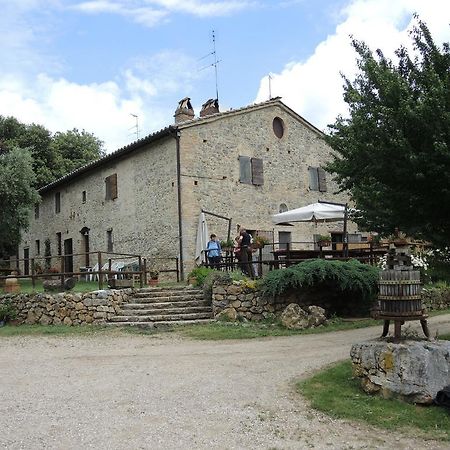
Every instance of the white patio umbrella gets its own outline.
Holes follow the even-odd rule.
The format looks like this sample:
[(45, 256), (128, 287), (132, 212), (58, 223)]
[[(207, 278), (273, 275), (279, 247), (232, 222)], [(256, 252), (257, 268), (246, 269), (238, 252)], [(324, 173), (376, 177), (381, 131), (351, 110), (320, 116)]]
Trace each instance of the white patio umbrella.
[(288, 224), (291, 222), (304, 222), (327, 221), (333, 221), (344, 220), (346, 215), (346, 206), (337, 204), (319, 202), (295, 209), (274, 215), (272, 219), (275, 224)]
[(344, 242), (343, 246), (344, 256), (348, 256), (348, 240), (347, 231), (348, 209), (347, 204), (342, 204), (330, 202), (320, 202), (307, 205), (303, 207), (277, 214), (272, 217), (273, 222), (278, 225), (291, 225), (291, 222), (313, 222), (322, 221), (327, 222), (343, 220), (343, 232)]
[(205, 214), (202, 211), (199, 216), (199, 220), (197, 234), (196, 242), (195, 259), (195, 264), (200, 265), (203, 261), (203, 251), (206, 249), (209, 238), (208, 226), (206, 220)]

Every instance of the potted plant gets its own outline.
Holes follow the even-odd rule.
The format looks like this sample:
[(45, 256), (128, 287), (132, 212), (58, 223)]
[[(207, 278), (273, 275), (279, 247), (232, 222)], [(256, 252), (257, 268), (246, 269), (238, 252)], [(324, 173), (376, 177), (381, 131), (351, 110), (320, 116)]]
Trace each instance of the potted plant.
[(234, 243), (233, 240), (229, 239), (225, 240), (221, 240), (220, 243), (221, 249), (224, 251), (232, 251), (234, 247)]
[(331, 245), (331, 236), (329, 235), (319, 235), (317, 239), (317, 243), (319, 247), (326, 247)]
[(15, 309), (12, 305), (10, 301), (5, 301), (4, 303), (0, 304), (0, 326), (4, 326), (5, 323), (16, 318), (17, 314), (16, 310)]
[(157, 269), (153, 268), (149, 271), (150, 280), (149, 278), (149, 285), (157, 285), (159, 281), (159, 272)]
[(270, 243), (270, 242), (268, 238), (264, 236), (259, 235), (254, 238), (253, 247), (256, 248), (262, 248), (266, 245)]

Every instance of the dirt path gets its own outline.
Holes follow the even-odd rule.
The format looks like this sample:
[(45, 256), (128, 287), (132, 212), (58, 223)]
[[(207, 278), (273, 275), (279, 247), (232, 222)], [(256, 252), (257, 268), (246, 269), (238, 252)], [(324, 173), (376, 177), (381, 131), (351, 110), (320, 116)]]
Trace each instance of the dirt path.
[[(419, 440), (333, 419), (311, 410), (294, 389), (294, 382), (326, 364), (348, 357), (351, 343), (380, 335), (380, 327), (359, 330), (313, 335), (239, 341), (210, 342), (183, 340), (175, 335), (145, 336), (124, 335), (76, 337), (13, 337), (0, 339), (0, 448), (17, 449), (255, 449), (293, 449), (314, 448), (327, 449), (396, 448), (401, 449), (434, 448), (448, 448), (448, 444)], [(450, 315), (433, 317), (430, 327), (434, 335), (437, 327), (441, 333), (450, 331)]]

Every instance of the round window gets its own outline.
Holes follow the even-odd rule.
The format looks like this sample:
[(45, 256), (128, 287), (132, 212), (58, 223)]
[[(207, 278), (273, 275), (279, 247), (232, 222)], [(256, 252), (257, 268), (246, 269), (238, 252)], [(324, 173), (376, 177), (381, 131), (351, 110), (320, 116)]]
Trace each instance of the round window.
[(288, 209), (287, 205), (284, 203), (283, 203), (279, 205), (279, 213), (282, 213), (287, 211)]
[(275, 117), (273, 120), (273, 129), (274, 133), (277, 137), (281, 139), (283, 137), (284, 131), (284, 123), (282, 119), (278, 117)]

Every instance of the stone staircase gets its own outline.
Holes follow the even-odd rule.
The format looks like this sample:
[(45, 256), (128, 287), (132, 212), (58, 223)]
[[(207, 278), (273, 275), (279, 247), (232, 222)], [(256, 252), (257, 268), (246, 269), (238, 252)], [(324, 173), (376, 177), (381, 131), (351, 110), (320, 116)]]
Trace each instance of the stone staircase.
[(108, 325), (123, 326), (155, 327), (171, 325), (177, 325), (203, 323), (210, 322), (213, 318), (212, 306), (204, 299), (202, 290), (189, 287), (174, 287), (170, 288), (158, 287), (145, 288), (137, 289), (133, 298), (129, 303), (123, 304), (120, 310), (114, 317), (110, 318)]

